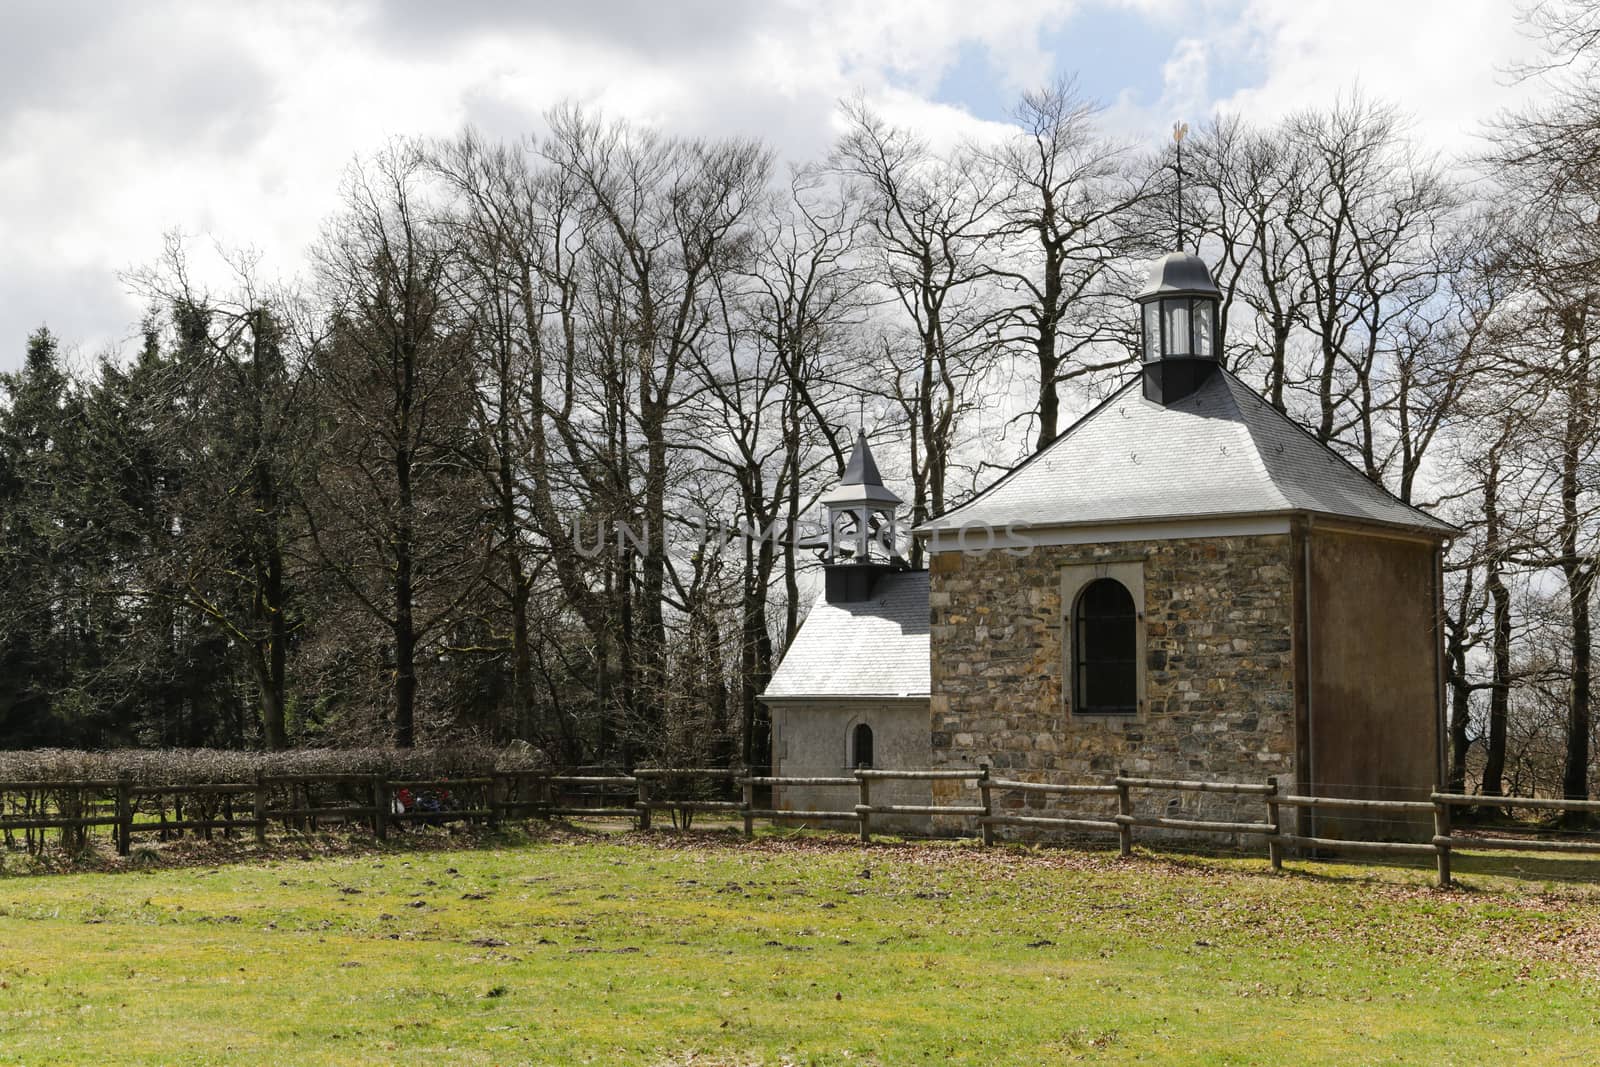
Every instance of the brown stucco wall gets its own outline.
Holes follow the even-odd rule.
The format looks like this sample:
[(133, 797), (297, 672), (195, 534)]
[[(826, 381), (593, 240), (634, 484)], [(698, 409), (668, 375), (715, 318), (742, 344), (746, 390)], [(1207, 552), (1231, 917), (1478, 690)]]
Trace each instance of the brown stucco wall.
[[(1290, 536), (1284, 534), (1122, 542), (1035, 548), (1024, 557), (993, 550), (978, 556), (947, 550), (934, 555), (931, 569), (932, 753), (935, 766), (991, 764), (999, 775), (1058, 781), (1104, 781), (1122, 767), (1139, 775), (1259, 782), (1271, 774), (1293, 784), (1295, 748), (1291, 640), (1293, 598)], [(1145, 707), (1136, 717), (1073, 717), (1064, 698), (1062, 568), (1082, 563), (1142, 560), (1147, 667)], [(1189, 793), (1159, 796), (1146, 793), (1137, 799), (1140, 810), (1151, 811), (1177, 801), (1174, 813), (1264, 819), (1265, 809), (1257, 797), (1240, 803), (1227, 796)], [(1064, 805), (1083, 811), (1090, 805), (1075, 798)]]
[[(1434, 545), (1314, 527), (1309, 532), (1309, 759), (1304, 781), (1319, 794), (1397, 799), (1425, 799), (1438, 778), (1440, 696), (1438, 686), (1440, 635), (1437, 625)], [(1318, 820), (1317, 832), (1331, 836), (1429, 836), (1430, 817), (1362, 822), (1325, 816)]]

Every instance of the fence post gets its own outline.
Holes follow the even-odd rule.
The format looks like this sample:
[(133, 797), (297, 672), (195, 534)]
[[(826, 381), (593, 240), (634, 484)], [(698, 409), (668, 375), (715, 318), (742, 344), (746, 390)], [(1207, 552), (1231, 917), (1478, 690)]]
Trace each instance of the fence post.
[(1125, 858), (1131, 856), (1133, 829), (1131, 822), (1133, 812), (1130, 786), (1123, 780), (1127, 774), (1125, 770), (1119, 770), (1116, 782), (1118, 793), (1118, 831), (1120, 856)]
[(752, 813), (755, 801), (755, 787), (752, 777), (752, 769), (747, 767), (745, 776), (742, 781), (742, 801), (743, 831), (745, 839), (751, 839), (753, 835), (753, 826), (754, 818)]
[(1271, 776), (1266, 780), (1271, 791), (1266, 796), (1269, 816), (1268, 820), (1272, 827), (1272, 832), (1268, 839), (1270, 864), (1272, 872), (1282, 871), (1281, 814), (1281, 807), (1278, 800), (1279, 790), (1279, 780), (1277, 776)]
[(990, 767), (986, 764), (980, 764), (980, 775), (978, 781), (981, 804), (983, 811), (980, 821), (981, 844), (985, 847), (991, 847), (994, 843), (994, 829), (989, 819), (993, 814), (990, 778)]
[(60, 839), (63, 850), (70, 851), (82, 850), (82, 842), (79, 836), (86, 831), (85, 827), (67, 825), (67, 820), (83, 818), (84, 800), (84, 789), (71, 782), (63, 782), (58, 792), (58, 813), (61, 817), (60, 826)]
[(374, 809), (373, 826), (375, 838), (379, 841), (386, 841), (388, 837), (388, 827), (392, 801), (386, 773), (378, 772), (373, 775), (371, 784), (373, 809)]
[(543, 773), (539, 778), (539, 801), (541, 806), (540, 815), (544, 821), (549, 822), (553, 817), (551, 813), (555, 805), (555, 784), (551, 775)]
[(858, 784), (858, 799), (857, 812), (859, 824), (859, 840), (865, 843), (871, 841), (870, 816), (869, 808), (871, 801), (870, 778), (863, 776), (858, 769), (855, 773)]
[(636, 777), (637, 799), (635, 804), (637, 816), (638, 829), (642, 831), (651, 829), (652, 812), (649, 805), (650, 801), (650, 783), (648, 777)]
[[(1434, 827), (1437, 873), (1437, 883), (1440, 888), (1448, 888), (1452, 885), (1451, 862), (1451, 847), (1450, 838), (1452, 831), (1450, 806), (1435, 796), (1434, 801)], [(1443, 792), (1442, 787), (1435, 785), (1434, 793)]]
[(502, 779), (498, 773), (491, 771), (489, 777), (489, 783), (486, 789), (488, 814), (487, 819), (487, 825), (491, 831), (500, 829), (501, 823), (501, 811), (504, 793)]
[(132, 773), (125, 770), (118, 773), (116, 790), (117, 850), (119, 855), (126, 856), (130, 854), (133, 823), (133, 811), (131, 791), (132, 785)]
[(256, 771), (252, 813), (256, 843), (263, 846), (266, 842), (267, 816), (267, 787), (264, 772)]

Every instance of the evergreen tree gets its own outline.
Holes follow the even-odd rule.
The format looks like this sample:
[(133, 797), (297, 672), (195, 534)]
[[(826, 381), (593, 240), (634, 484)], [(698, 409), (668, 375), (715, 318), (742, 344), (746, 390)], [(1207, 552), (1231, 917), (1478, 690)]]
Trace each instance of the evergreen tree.
[(29, 337), (23, 368), (18, 373), (0, 376), (0, 472), (0, 743), (8, 747), (72, 743), (76, 740), (55, 699), (68, 686), (72, 664), (80, 658), (72, 615), (74, 584), (65, 573), (68, 561), (55, 491), (64, 465), (77, 452), (73, 438), (79, 411), (67, 377), (60, 364), (57, 340), (43, 327)]

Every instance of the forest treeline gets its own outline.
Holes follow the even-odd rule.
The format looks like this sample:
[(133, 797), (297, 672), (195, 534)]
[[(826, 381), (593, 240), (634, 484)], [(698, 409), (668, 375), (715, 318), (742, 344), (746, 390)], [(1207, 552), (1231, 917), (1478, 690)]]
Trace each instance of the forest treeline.
[(818, 496), (839, 476), (863, 417), (916, 522), (954, 506), (1063, 430), (1073, 414), (1133, 373), (1138, 327), (1128, 299), (1150, 259), (1181, 243), (1208, 259), (1221, 290), (1226, 364), (1377, 482), (1465, 530), (1448, 553), (1445, 615), (1452, 778), (1484, 791), (1587, 793), (1595, 769), (1591, 615), (1600, 544), (1595, 326), (1600, 309), (1600, 6), (1537, 4), (1528, 15), (1550, 62), (1514, 73), (1539, 85), (1535, 107), (1486, 119), (1482, 153), (1442, 160), (1419, 148), (1401, 108), (1354, 94), (1270, 124), (1218, 117), (1183, 141), (1181, 188), (1174, 146), (1118, 144), (1069, 80), (1023, 96), (1006, 134), (947, 148), (846, 100), (843, 133), (826, 158), (791, 166), (755, 139), (682, 139), (565, 106), (538, 139), (498, 144), (478, 134), (394, 143), (354, 165), (303, 280), (267, 285), (249, 256), (232, 257), (232, 283), (201, 285), (190, 247), (176, 238), (130, 281), (149, 304), (139, 347), (75, 368), (47, 329), (28, 337), (22, 369), (0, 379), (0, 747), (249, 746), (526, 742), (556, 762), (767, 762), (766, 724), (757, 697), (805, 613)]

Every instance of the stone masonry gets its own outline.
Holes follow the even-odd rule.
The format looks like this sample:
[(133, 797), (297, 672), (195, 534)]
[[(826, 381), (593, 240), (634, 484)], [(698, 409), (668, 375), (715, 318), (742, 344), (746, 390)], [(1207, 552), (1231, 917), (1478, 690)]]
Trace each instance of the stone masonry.
[[(1061, 782), (1105, 782), (1122, 769), (1138, 776), (1257, 782), (1276, 774), (1286, 790), (1294, 785), (1293, 660), (1291, 646), (1292, 583), (1289, 535), (1285, 534), (1123, 542), (1034, 548), (1024, 556), (993, 549), (982, 554), (942, 551), (931, 560), (932, 753), (935, 766), (992, 765), (997, 776)], [(1063, 693), (1067, 669), (1061, 571), (1072, 564), (1143, 562), (1147, 705), (1138, 716), (1073, 716)], [(1145, 791), (1135, 797), (1137, 811), (1262, 821), (1266, 811), (1259, 798), (1190, 793), (1157, 796)], [(1027, 805), (1106, 811), (1105, 805), (1029, 795)], [(1022, 796), (1007, 794), (1008, 805), (1023, 805)]]

